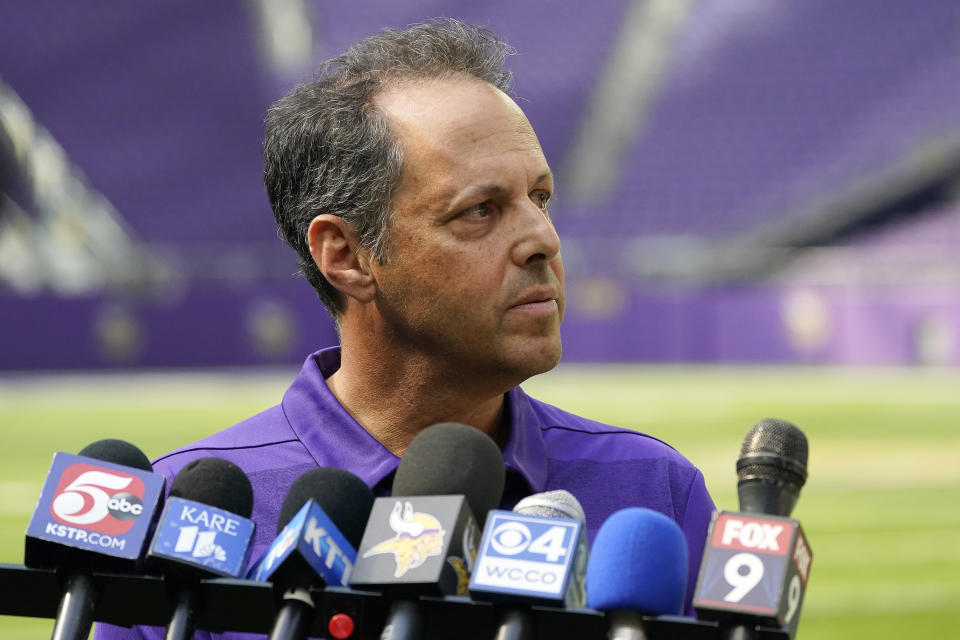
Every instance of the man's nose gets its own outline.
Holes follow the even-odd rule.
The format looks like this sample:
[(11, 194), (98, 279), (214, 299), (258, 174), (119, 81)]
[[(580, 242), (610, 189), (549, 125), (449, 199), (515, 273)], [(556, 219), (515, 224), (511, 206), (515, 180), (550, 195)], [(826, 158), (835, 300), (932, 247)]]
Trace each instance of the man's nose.
[(518, 266), (523, 266), (533, 261), (542, 261), (549, 262), (560, 254), (561, 242), (552, 222), (546, 212), (530, 200), (526, 200), (519, 208), (517, 215), (518, 239), (513, 248), (513, 260)]

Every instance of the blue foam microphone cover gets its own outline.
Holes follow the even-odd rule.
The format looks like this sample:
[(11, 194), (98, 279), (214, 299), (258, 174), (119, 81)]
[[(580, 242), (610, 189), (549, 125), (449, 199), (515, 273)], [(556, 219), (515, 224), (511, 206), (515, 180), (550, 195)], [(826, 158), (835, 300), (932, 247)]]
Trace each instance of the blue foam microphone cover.
[(683, 613), (689, 559), (686, 540), (681, 529), (673, 520), (658, 512), (645, 508), (633, 507), (615, 512), (602, 524), (594, 540), (587, 568), (587, 602), (589, 607), (603, 611), (622, 610), (636, 611), (651, 615), (679, 615)]

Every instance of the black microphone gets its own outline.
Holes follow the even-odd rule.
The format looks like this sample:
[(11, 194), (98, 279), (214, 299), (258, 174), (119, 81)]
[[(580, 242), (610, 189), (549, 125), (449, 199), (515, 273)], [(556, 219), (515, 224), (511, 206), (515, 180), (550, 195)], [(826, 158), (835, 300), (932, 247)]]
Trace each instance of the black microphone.
[(59, 452), (55, 454), (27, 532), (25, 543), (25, 566), (57, 569), (64, 587), (52, 635), (53, 640), (85, 640), (90, 633), (99, 587), (92, 575), (93, 571), (133, 572), (140, 569), (143, 550), (163, 493), (164, 477), (153, 472), (149, 460), (137, 447), (122, 440), (107, 439), (92, 443), (75, 455)]
[(197, 588), (200, 579), (211, 577), (241, 577), (245, 570), (255, 526), (250, 519), (253, 505), (253, 494), (250, 482), (241, 469), (229, 461), (212, 456), (191, 461), (179, 471), (175, 477), (147, 557), (148, 568), (159, 570), (170, 582), (176, 604), (166, 634), (166, 640), (185, 640), (193, 636), (196, 615), (202, 604)]
[(777, 626), (786, 629), (792, 638), (795, 634), (813, 555), (799, 523), (789, 518), (807, 476), (808, 445), (805, 435), (795, 426), (783, 420), (766, 419), (754, 426), (745, 437), (737, 464), (740, 512), (719, 511), (711, 524), (693, 602), (701, 617), (719, 620), (722, 636), (727, 640), (747, 640), (756, 637), (756, 626)]
[(376, 499), (359, 550), (351, 586), (376, 589), (389, 593), (393, 600), (381, 640), (411, 640), (421, 637), (422, 615), (415, 601), (420, 595), (466, 595), (480, 537), (477, 521), (484, 521), (488, 512), (500, 502), (505, 479), (505, 468), (501, 452), (494, 441), (478, 429), (458, 423), (442, 423), (427, 428), (415, 436), (408, 447), (395, 474), (392, 497)]
[(738, 495), (741, 512), (760, 513), (788, 517), (792, 512), (807, 477), (808, 445), (806, 437), (800, 429), (785, 420), (766, 419), (751, 428), (744, 439), (736, 466), (738, 478)]
[(497, 507), (502, 497), (505, 480), (505, 468), (501, 450), (486, 433), (468, 425), (450, 422), (436, 424), (422, 431), (411, 441), (396, 471), (392, 489), (393, 496), (463, 495), (477, 523), (482, 526), (489, 511)]
[[(530, 496), (520, 501), (511, 512), (496, 510), (490, 512), (481, 542), (475, 568), (471, 575), (470, 594), (474, 599), (530, 605), (534, 604), (558, 607), (582, 607), (586, 605), (585, 578), (588, 549), (585, 528), (585, 516), (579, 501), (568, 491), (556, 490)], [(533, 625), (529, 611), (523, 606), (510, 606), (504, 613), (496, 636), (497, 640), (523, 640), (533, 637)]]
[(356, 548), (359, 543), (374, 500), (373, 492), (355, 475), (343, 469), (321, 467), (304, 473), (294, 481), (283, 502), (277, 524), (278, 536), (247, 576), (252, 579), (272, 582), (281, 602), (270, 636), (271, 640), (301, 640), (306, 637), (315, 614), (315, 604), (310, 593), (310, 587), (347, 586), (355, 566)]

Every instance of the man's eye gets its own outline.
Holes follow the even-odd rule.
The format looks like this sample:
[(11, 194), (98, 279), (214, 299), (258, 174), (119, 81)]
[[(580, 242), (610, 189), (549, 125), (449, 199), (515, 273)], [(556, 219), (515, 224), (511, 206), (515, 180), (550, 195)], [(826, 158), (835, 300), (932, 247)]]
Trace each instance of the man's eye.
[(537, 205), (542, 211), (547, 212), (548, 210), (548, 203), (550, 199), (550, 194), (542, 191), (538, 192), (534, 195), (534, 201)]
[(463, 215), (466, 217), (476, 219), (482, 219), (488, 217), (493, 213), (493, 209), (492, 204), (488, 201), (486, 201), (472, 206), (463, 211)]

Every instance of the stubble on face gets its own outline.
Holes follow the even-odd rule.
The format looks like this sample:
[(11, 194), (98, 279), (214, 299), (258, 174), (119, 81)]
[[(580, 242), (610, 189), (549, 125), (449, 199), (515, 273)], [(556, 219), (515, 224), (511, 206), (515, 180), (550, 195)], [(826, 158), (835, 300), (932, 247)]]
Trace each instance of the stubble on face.
[[(376, 304), (393, 348), (420, 355), (442, 367), (468, 375), (510, 379), (510, 386), (556, 365), (561, 353), (559, 328), (563, 313), (563, 272), (558, 239), (542, 205), (553, 190), (552, 177), (533, 130), (519, 108), (503, 93), (477, 80), (449, 79), (401, 85), (385, 92), (377, 98), (404, 150), (404, 177), (393, 198), (393, 220), (384, 262), (373, 266), (378, 286)], [(545, 300), (526, 300), (539, 295)]]

